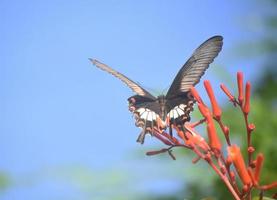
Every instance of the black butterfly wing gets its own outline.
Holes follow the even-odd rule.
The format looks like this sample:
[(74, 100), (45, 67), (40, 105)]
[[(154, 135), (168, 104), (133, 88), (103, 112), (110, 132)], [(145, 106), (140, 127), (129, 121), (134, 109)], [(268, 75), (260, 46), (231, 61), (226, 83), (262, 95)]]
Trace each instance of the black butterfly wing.
[(150, 99), (139, 95), (134, 95), (136, 96), (133, 96), (128, 99), (129, 103), (129, 109), (134, 115), (135, 120), (135, 124), (136, 126), (141, 128), (142, 130), (137, 140), (137, 142), (143, 144), (144, 142), (145, 135), (148, 133), (152, 134), (154, 132), (154, 128), (159, 129), (164, 129), (167, 127), (166, 126), (161, 119), (158, 113), (160, 113), (160, 106), (157, 99), (155, 100)]
[(196, 49), (192, 55), (179, 71), (167, 93), (166, 98), (166, 105), (168, 113), (167, 114), (167, 123), (170, 129), (170, 133), (172, 133), (172, 124), (176, 125), (182, 128), (184, 123), (190, 120), (189, 114), (193, 109), (194, 100), (189, 93), (189, 89), (200, 81), (200, 79), (204, 74), (205, 70), (209, 67), (209, 64), (213, 62), (214, 59), (222, 49), (223, 41), (223, 36), (214, 36), (203, 43)]
[(179, 95), (180, 94), (186, 92), (188, 92), (191, 87), (192, 86), (196, 85), (200, 80), (200, 78), (204, 75), (205, 71), (209, 66), (209, 64), (213, 62), (214, 59), (218, 54), (221, 51), (223, 43), (223, 37), (221, 36), (214, 36), (206, 41), (197, 48), (192, 55), (188, 60), (182, 67), (176, 76), (167, 93), (166, 98), (169, 99)]
[(102, 63), (94, 59), (89, 59), (94, 65), (103, 70), (109, 73), (118, 78), (122, 81), (130, 88), (136, 93), (141, 96), (147, 97), (154, 100), (156, 98), (140, 86), (136, 83), (128, 78), (124, 75), (118, 72), (105, 64)]
[(122, 81), (138, 95), (133, 96), (128, 99), (129, 103), (129, 109), (134, 115), (136, 122), (136, 126), (141, 127), (142, 131), (137, 140), (138, 142), (142, 143), (144, 142), (144, 138), (146, 133), (151, 133), (152, 135), (153, 129), (154, 127), (158, 127), (160, 120), (159, 115), (156, 113), (159, 113), (159, 105), (156, 98), (136, 83), (128, 78), (124, 75), (120, 73), (108, 66), (94, 59), (90, 59), (91, 62), (99, 68), (113, 75), (118, 78)]
[(174, 125), (178, 127), (179, 129), (183, 129), (183, 126), (185, 122), (190, 121), (190, 112), (194, 111), (193, 110), (193, 105), (195, 102), (194, 98), (191, 96), (189, 92), (184, 93), (180, 94), (179, 95), (167, 100), (166, 103), (166, 108), (168, 112), (167, 113), (166, 117), (167, 121), (167, 125), (169, 128), (170, 133), (172, 136), (172, 125)]

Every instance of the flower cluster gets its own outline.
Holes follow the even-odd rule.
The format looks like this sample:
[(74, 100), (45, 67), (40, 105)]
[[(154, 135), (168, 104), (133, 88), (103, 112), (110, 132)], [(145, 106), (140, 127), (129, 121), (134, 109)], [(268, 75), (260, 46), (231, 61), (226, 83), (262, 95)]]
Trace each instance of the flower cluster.
[[(186, 122), (182, 128), (176, 126), (172, 127), (176, 130), (177, 135), (176, 137), (172, 136), (166, 132), (161, 130), (156, 129), (152, 135), (169, 147), (155, 151), (147, 152), (147, 155), (154, 155), (166, 152), (174, 159), (176, 158), (172, 153), (172, 148), (177, 147), (183, 147), (191, 150), (198, 156), (193, 160), (193, 164), (202, 159), (206, 161), (222, 180), (232, 195), (236, 200), (251, 199), (251, 192), (255, 189), (260, 190), (260, 199), (262, 199), (264, 191), (277, 187), (277, 181), (267, 185), (261, 185), (259, 181), (264, 158), (262, 153), (257, 154), (256, 158), (254, 160), (254, 155), (255, 149), (251, 142), (252, 133), (255, 128), (254, 124), (249, 123), (248, 116), (250, 112), (250, 95), (251, 85), (248, 81), (244, 86), (242, 72), (237, 73), (238, 96), (237, 98), (229, 91), (225, 85), (221, 84), (220, 86), (222, 90), (227, 96), (232, 104), (236, 107), (239, 107), (243, 114), (246, 127), (247, 149), (247, 160), (246, 163), (242, 155), (240, 147), (235, 144), (232, 144), (230, 138), (230, 129), (222, 120), (222, 111), (216, 100), (213, 90), (209, 81), (204, 81), (204, 85), (210, 100), (211, 105), (211, 109), (205, 104), (194, 87), (191, 88), (190, 92), (195, 99), (199, 110), (203, 117), (204, 118), (194, 123)], [(219, 126), (221, 131), (224, 135), (227, 148), (227, 155), (224, 155), (222, 142), (219, 138), (216, 128), (216, 122)], [(207, 140), (203, 137), (195, 129), (195, 127), (201, 124), (205, 124), (207, 132)]]

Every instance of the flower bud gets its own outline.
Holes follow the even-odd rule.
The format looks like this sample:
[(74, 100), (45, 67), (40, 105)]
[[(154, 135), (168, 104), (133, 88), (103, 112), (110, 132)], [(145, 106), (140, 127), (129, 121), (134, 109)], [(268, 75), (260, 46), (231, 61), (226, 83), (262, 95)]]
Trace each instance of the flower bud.
[(247, 114), (250, 112), (250, 89), (251, 87), (250, 82), (248, 82), (246, 83), (245, 96), (245, 101), (243, 109), (243, 111), (246, 115)]
[(242, 72), (238, 72), (237, 75), (238, 92), (239, 94), (238, 98), (240, 105), (242, 105), (244, 99), (243, 90), (243, 74)]
[(219, 107), (215, 97), (214, 94), (213, 90), (209, 81), (207, 80), (205, 80), (204, 83), (205, 88), (209, 97), (212, 107), (213, 114), (216, 119), (220, 119), (222, 111), (221, 111), (220, 107)]
[(229, 155), (231, 159), (239, 176), (244, 184), (245, 185), (247, 185), (251, 183), (251, 179), (249, 175), (246, 167), (239, 147), (235, 145), (232, 145), (227, 147), (228, 153), (228, 157)]
[(235, 102), (235, 98), (227, 88), (224, 84), (220, 84), (220, 86), (224, 93), (229, 97), (230, 101)]

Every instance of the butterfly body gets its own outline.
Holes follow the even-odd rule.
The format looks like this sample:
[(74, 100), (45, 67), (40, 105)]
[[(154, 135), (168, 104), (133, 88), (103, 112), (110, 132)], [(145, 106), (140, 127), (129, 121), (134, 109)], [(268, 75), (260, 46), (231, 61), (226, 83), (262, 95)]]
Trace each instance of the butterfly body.
[[(130, 111), (134, 114), (136, 122), (136, 126), (140, 127), (144, 130), (145, 125), (148, 129), (140, 133), (144, 135), (147, 133), (152, 133), (153, 128), (160, 129), (165, 129), (168, 125), (170, 128), (170, 133), (172, 133), (171, 129), (171, 125), (177, 125), (175, 126), (183, 125), (185, 122), (191, 120), (189, 115), (193, 108), (194, 100), (188, 91), (187, 93), (182, 93), (177, 96), (167, 99), (165, 95), (160, 95), (156, 98), (146, 98), (139, 95), (135, 95), (129, 98), (128, 97), (129, 107)], [(143, 142), (142, 140), (137, 142)]]
[(91, 58), (92, 63), (101, 69), (110, 73), (121, 80), (137, 94), (128, 98), (129, 106), (129, 110), (133, 113), (135, 120), (135, 125), (141, 128), (142, 130), (137, 140), (138, 142), (143, 143), (144, 141), (145, 134), (149, 133), (152, 134), (154, 129), (163, 130), (169, 127), (170, 134), (172, 134), (172, 127), (175, 126), (183, 128), (184, 123), (190, 120), (190, 112), (193, 111), (194, 98), (190, 94), (190, 88), (198, 83), (206, 70), (220, 51), (223, 44), (223, 40), (222, 36), (214, 36), (203, 43), (196, 49), (192, 55), (178, 72), (166, 95), (160, 95), (156, 97), (147, 91), (139, 85), (122, 74), (116, 71), (104, 64)]
[(160, 109), (159, 115), (164, 122), (165, 120), (166, 115), (167, 111), (167, 108), (166, 103), (167, 103), (165, 95), (160, 95), (157, 97), (157, 101), (159, 105)]

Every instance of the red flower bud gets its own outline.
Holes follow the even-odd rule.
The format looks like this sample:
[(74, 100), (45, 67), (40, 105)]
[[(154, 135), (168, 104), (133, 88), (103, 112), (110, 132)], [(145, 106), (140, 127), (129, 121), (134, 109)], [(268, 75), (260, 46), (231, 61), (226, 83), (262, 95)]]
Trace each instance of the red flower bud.
[(220, 86), (224, 93), (229, 97), (230, 101), (235, 102), (235, 98), (227, 88), (224, 84), (221, 84)]
[(196, 145), (200, 147), (203, 151), (207, 152), (209, 149), (209, 147), (204, 139), (204, 138), (199, 135), (191, 135), (189, 139)]
[(198, 103), (203, 103), (203, 102), (197, 91), (193, 86), (192, 88), (191, 86), (190, 91), (192, 95)]
[(268, 190), (273, 188), (277, 188), (277, 181), (275, 182), (274, 182), (270, 184), (262, 186), (261, 187), (262, 190)]
[(232, 158), (229, 156), (227, 156), (226, 161), (227, 166), (230, 166), (232, 163)]
[(243, 109), (243, 112), (246, 114), (248, 114), (250, 110), (250, 91), (251, 87), (250, 82), (248, 82), (246, 83), (245, 96), (245, 101)]
[(242, 190), (244, 194), (248, 192), (249, 188), (250, 187), (246, 184), (245, 184), (242, 189)]
[(247, 147), (249, 148), (247, 149), (249, 153), (253, 153), (255, 150), (256, 149), (252, 146), (249, 146), (251, 147)]
[(209, 143), (212, 149), (220, 150), (221, 148), (221, 144), (216, 131), (213, 120), (212, 119), (211, 115), (208, 115), (207, 120), (207, 129), (209, 141)]
[(229, 135), (229, 128), (226, 126), (224, 126), (223, 130), (226, 135)]
[(246, 167), (239, 147), (235, 145), (234, 145), (227, 147), (228, 153), (234, 165), (239, 176), (244, 184), (245, 185), (247, 185), (251, 183), (251, 179), (249, 175)]
[(248, 127), (249, 130), (252, 131), (255, 129), (255, 125), (253, 124), (249, 124)]
[(208, 115), (210, 115), (210, 111), (209, 110), (204, 104), (200, 103), (198, 103), (198, 106), (199, 110), (204, 117), (207, 118)]
[(216, 119), (220, 119), (222, 111), (221, 113), (221, 111), (220, 107), (219, 107), (215, 97), (214, 94), (213, 90), (209, 81), (207, 80), (205, 80), (204, 83), (205, 88), (209, 97), (212, 107), (213, 115), (214, 115)]
[(261, 153), (259, 153), (256, 160), (256, 167), (254, 173), (254, 178), (256, 182), (259, 182), (261, 169), (263, 164), (264, 158), (263, 154)]
[(241, 106), (242, 104), (244, 99), (243, 94), (243, 74), (242, 72), (238, 72), (237, 74), (237, 78), (238, 90), (239, 94), (238, 99)]
[(251, 178), (252, 182), (254, 186), (258, 186), (258, 184), (255, 179), (253, 173), (252, 169), (249, 167), (247, 169), (248, 173)]

